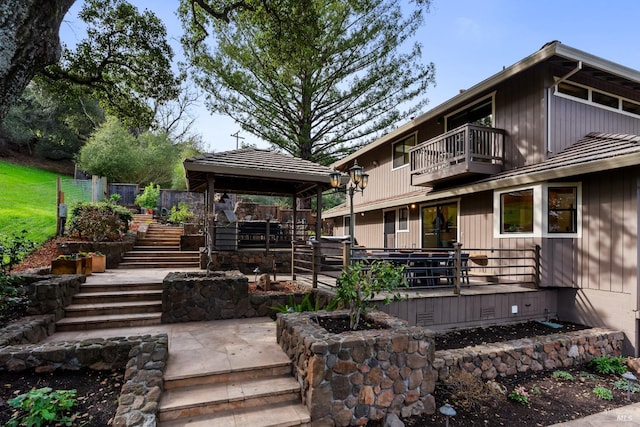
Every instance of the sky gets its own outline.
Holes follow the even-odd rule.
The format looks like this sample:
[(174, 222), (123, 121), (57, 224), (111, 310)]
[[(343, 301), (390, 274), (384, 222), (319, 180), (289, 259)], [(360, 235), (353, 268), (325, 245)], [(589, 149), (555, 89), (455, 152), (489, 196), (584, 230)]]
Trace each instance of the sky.
[[(422, 46), (423, 62), (434, 62), (436, 85), (429, 88), (426, 94), (429, 102), (424, 111), (434, 108), (459, 93), (537, 51), (547, 42), (558, 40), (564, 44), (634, 69), (640, 70), (640, 35), (637, 31), (640, 1), (626, 0), (432, 0), (431, 8), (415, 38)], [(217, 152), (236, 149), (236, 139), (232, 135), (239, 131), (243, 141), (268, 149), (269, 144), (242, 130), (231, 118), (212, 114), (202, 104), (191, 113), (196, 119), (192, 130), (202, 136), (206, 151)], [(170, 41), (179, 59), (181, 50), (179, 40), (182, 34), (182, 27), (176, 15), (178, 0), (130, 0), (136, 7), (153, 11), (166, 25)], [(61, 40), (71, 46), (83, 37), (83, 26), (77, 15), (83, 2), (78, 0), (66, 17), (61, 27)]]

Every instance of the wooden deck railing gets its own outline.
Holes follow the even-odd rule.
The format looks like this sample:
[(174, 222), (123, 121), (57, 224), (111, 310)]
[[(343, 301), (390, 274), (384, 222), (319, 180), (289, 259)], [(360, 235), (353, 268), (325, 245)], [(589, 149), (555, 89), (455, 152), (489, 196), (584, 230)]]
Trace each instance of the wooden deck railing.
[(292, 253), (292, 269), (294, 277), (298, 275), (307, 278), (314, 287), (321, 285), (335, 287), (336, 280), (348, 264), (357, 262), (370, 263), (377, 260), (385, 260), (399, 266), (404, 266), (406, 278), (412, 289), (450, 288), (459, 295), (461, 287), (485, 284), (516, 284), (538, 288), (540, 284), (540, 246), (518, 249), (474, 248), (463, 248), (461, 244), (455, 244), (453, 248), (422, 248), (416, 249), (358, 248), (350, 249), (348, 243), (332, 242), (312, 242), (293, 242)]
[(477, 173), (493, 173), (502, 169), (503, 161), (504, 139), (504, 130), (482, 126), (467, 124), (419, 144), (410, 151), (411, 174), (416, 175), (430, 174), (448, 169), (460, 164), (466, 164), (466, 171), (474, 172), (474, 164), (478, 164)]

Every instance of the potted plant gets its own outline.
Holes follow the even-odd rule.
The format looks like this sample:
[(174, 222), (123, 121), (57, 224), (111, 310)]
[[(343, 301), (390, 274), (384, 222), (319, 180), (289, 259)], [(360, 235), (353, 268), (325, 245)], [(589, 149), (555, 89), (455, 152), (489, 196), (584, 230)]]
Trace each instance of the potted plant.
[(154, 185), (152, 181), (145, 188), (142, 194), (140, 194), (136, 197), (135, 202), (136, 205), (146, 209), (149, 213), (153, 213), (153, 209), (157, 208), (160, 195), (160, 185)]
[(89, 254), (91, 256), (92, 260), (92, 272), (98, 273), (102, 273), (106, 271), (106, 255), (105, 255), (100, 252), (93, 252)]
[(57, 275), (70, 274), (82, 274), (82, 262), (80, 258), (75, 254), (70, 255), (61, 255), (59, 256), (51, 262), (51, 274)]

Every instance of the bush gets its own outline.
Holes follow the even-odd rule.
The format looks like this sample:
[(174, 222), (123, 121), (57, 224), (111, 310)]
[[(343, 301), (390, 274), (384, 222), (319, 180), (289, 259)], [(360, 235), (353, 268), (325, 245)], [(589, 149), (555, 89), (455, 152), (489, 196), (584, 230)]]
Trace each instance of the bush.
[(140, 194), (136, 197), (135, 201), (135, 205), (143, 207), (147, 209), (155, 209), (157, 208), (160, 195), (160, 186), (158, 185), (154, 186), (153, 181), (150, 184), (146, 186), (142, 194)]
[(64, 390), (54, 391), (48, 387), (38, 389), (34, 389), (9, 400), (6, 402), (12, 407), (21, 410), (22, 416), (19, 414), (13, 417), (6, 425), (10, 427), (15, 427), (23, 425), (30, 426), (47, 426), (56, 423), (70, 427), (73, 423), (73, 419), (64, 413), (71, 409), (75, 403), (76, 399), (76, 390)]
[(389, 294), (381, 301), (385, 304), (402, 299), (398, 289), (408, 287), (403, 266), (397, 267), (387, 261), (376, 261), (369, 264), (359, 262), (348, 266), (337, 280), (337, 291), (336, 298), (337, 302), (348, 305), (350, 309), (350, 326), (353, 330), (357, 329), (360, 320), (373, 305), (375, 297), (383, 291)]
[(124, 207), (112, 204), (108, 202), (99, 202), (97, 203), (79, 203), (72, 209), (69, 230), (70, 235), (76, 234), (80, 237), (86, 238), (92, 241), (110, 241), (121, 240), (128, 230), (132, 215), (130, 211)]
[(627, 372), (626, 358), (621, 356), (614, 356), (605, 355), (593, 358), (589, 363), (590, 368), (601, 374), (622, 374)]
[(194, 214), (189, 210), (189, 206), (183, 202), (179, 202), (177, 208), (176, 206), (172, 206), (169, 217), (167, 218), (167, 222), (174, 224), (178, 224), (187, 222), (194, 218)]
[(24, 295), (18, 291), (19, 287), (22, 283), (22, 278), (10, 275), (11, 269), (15, 266), (27, 255), (35, 248), (35, 244), (26, 239), (27, 230), (23, 230), (21, 234), (12, 236), (0, 236), (0, 324), (4, 324), (15, 313), (24, 311), (27, 301)]

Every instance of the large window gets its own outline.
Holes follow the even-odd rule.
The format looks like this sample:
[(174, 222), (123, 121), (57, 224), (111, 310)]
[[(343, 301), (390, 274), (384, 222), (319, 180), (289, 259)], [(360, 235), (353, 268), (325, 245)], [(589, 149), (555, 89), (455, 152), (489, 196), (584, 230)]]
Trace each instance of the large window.
[(458, 240), (458, 202), (450, 202), (437, 205), (426, 206), (422, 208), (422, 227), (423, 235), (421, 244), (423, 248), (429, 248), (452, 247), (454, 243)]
[(580, 209), (581, 187), (579, 183), (548, 183), (494, 193), (494, 237), (581, 237), (581, 213)]
[(525, 189), (501, 194), (501, 233), (533, 233), (534, 229), (533, 218), (534, 204), (534, 194), (533, 189)]
[(477, 125), (490, 127), (493, 126), (493, 95), (472, 105), (447, 116), (446, 121), (447, 119), (446, 125), (447, 131), (452, 130), (468, 123)]
[(416, 135), (414, 134), (400, 141), (393, 144), (393, 168), (397, 168), (402, 166), (408, 164), (410, 160), (409, 156), (409, 152), (416, 144)]

